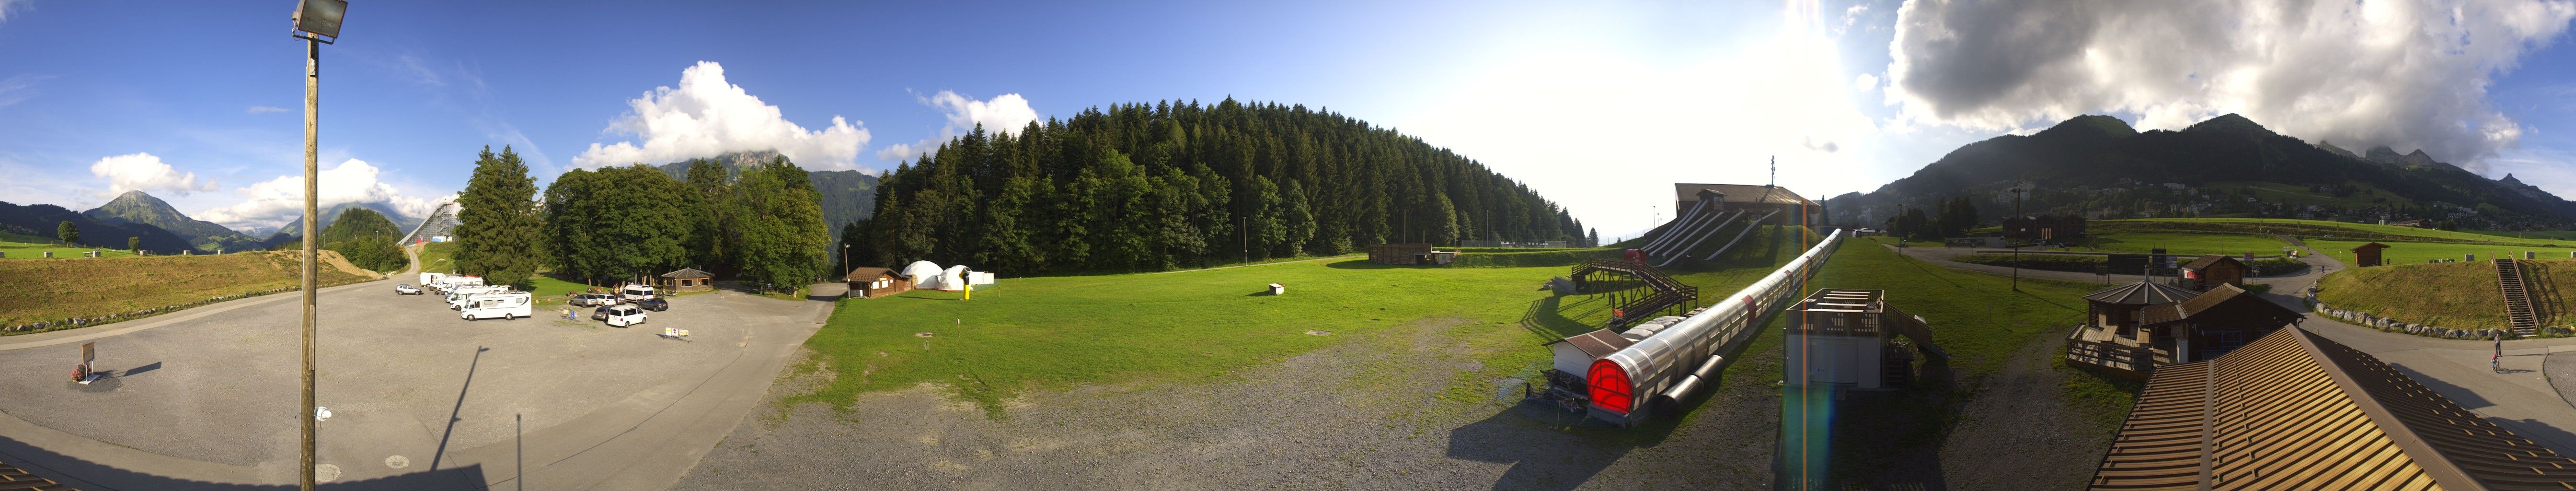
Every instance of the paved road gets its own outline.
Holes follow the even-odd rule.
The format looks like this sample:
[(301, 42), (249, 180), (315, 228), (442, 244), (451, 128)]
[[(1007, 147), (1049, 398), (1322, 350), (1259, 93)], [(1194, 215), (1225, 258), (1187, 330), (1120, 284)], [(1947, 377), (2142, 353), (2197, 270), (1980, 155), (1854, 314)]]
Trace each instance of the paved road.
[[(391, 295), (396, 278), (321, 291), (318, 399), (335, 414), (319, 426), (321, 462), (335, 467), (343, 485), (397, 489), (475, 489), (506, 486), (539, 489), (656, 489), (668, 486), (744, 419), (794, 352), (830, 312), (829, 301), (787, 301), (729, 292), (675, 296), (673, 308), (630, 330), (556, 318), (466, 322), (433, 297)], [(294, 483), (297, 470), (296, 378), (299, 294), (249, 298), (126, 323), (0, 339), (0, 405), (0, 459), (82, 489), (238, 489)], [(64, 381), (83, 341), (98, 342), (100, 367), (112, 376), (85, 386)], [(666, 340), (653, 334), (664, 326), (692, 329), (694, 342)]]

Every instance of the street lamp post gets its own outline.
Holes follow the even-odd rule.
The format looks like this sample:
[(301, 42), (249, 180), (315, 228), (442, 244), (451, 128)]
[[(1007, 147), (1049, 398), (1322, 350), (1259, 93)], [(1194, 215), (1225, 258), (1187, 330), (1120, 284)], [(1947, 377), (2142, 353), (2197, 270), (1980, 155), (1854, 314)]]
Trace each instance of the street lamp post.
[(315, 490), (317, 465), (316, 444), (316, 425), (319, 415), (315, 392), (316, 311), (318, 270), (316, 236), (318, 181), (318, 142), (317, 138), (319, 66), (319, 45), (336, 42), (347, 4), (346, 0), (300, 0), (292, 17), (293, 25), (290, 36), (306, 40), (307, 69), (305, 74), (304, 127), (304, 212), (302, 244), (302, 330), (300, 383), (301, 407), (296, 416), (301, 424), (301, 454), (299, 476), (300, 489), (307, 491)]
[[(2015, 213), (2012, 219), (2020, 219), (2025, 220), (2025, 227), (2029, 223), (2022, 214), (2022, 196), (2023, 188), (2015, 187), (2010, 190), (2014, 193), (2015, 203)], [(2013, 257), (2013, 282), (2012, 287), (2013, 291), (2018, 291), (2018, 272), (2019, 260), (2018, 253), (2021, 245), (2016, 241), (2012, 243)], [(2006, 231), (2008, 235), (2013, 231), (2010, 226)], [(2008, 236), (2007, 240), (2014, 240)]]

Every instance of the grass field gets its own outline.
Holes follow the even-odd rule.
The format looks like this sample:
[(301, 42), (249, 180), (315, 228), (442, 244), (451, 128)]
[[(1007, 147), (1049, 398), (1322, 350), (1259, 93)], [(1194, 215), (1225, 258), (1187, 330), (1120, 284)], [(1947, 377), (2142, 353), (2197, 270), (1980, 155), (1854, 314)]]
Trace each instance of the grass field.
[[(2423, 242), (2383, 242), (2390, 247), (2382, 251), (2383, 260), (2390, 264), (2421, 264), (2430, 259), (2464, 259), (2464, 255), (2475, 253), (2480, 264), (2500, 256), (2521, 259), (2524, 251), (2535, 251), (2541, 259), (2569, 259), (2576, 247), (2560, 247), (2554, 248)], [(2306, 244), (2320, 253), (2327, 254), (2347, 264), (2355, 264), (2356, 258), (2350, 249), (2369, 242), (2334, 240), (2305, 240)]]
[(418, 259), (420, 263), (419, 271), (428, 272), (447, 273), (453, 271), (455, 266), (453, 260), (458, 244), (454, 242), (436, 242), (419, 245), (421, 249)]
[(2260, 234), (2290, 234), (2303, 238), (2336, 238), (2379, 241), (2396, 240), (2448, 242), (2528, 243), (2542, 244), (2547, 242), (2476, 233), (2384, 225), (2313, 220), (2249, 218), (2158, 218), (2154, 219), (2098, 220), (2088, 224), (2088, 232), (2100, 233), (2124, 230), (2159, 230), (2202, 232), (2226, 232)]
[(2235, 256), (2251, 253), (2261, 256), (2279, 256), (2288, 244), (2276, 238), (2256, 235), (2180, 232), (2142, 231), (2099, 232), (2079, 242), (2076, 250), (2107, 252), (2147, 253), (2156, 248), (2166, 248), (2169, 253), (2184, 255), (2217, 254)]
[[(964, 302), (952, 292), (918, 291), (888, 298), (843, 300), (826, 327), (808, 341), (824, 369), (836, 374), (832, 381), (791, 402), (825, 402), (843, 408), (859, 393), (934, 383), (1000, 417), (1002, 402), (1024, 391), (1089, 383), (1203, 381), (1399, 326), (1432, 325), (1441, 339), (1463, 345), (1485, 368), (1462, 378), (1445, 397), (1478, 400), (1491, 397), (1492, 381), (1543, 363), (1550, 354), (1540, 343), (1594, 328), (1609, 315), (1601, 295), (1555, 296), (1538, 288), (1545, 280), (1567, 274), (1567, 267), (1420, 267), (1376, 265), (1357, 258), (1157, 274), (1010, 278)], [(1701, 286), (1704, 297), (1724, 295), (1761, 276), (1803, 248), (1784, 242), (1746, 249), (1705, 270), (1672, 272), (1679, 280)], [(1266, 283), (1286, 284), (1286, 295), (1266, 295)]]
[(2576, 242), (2576, 231), (2488, 231), (2480, 230), (2468, 232), (2472, 233), (2525, 240), (2554, 241), (2563, 241)]
[(0, 253), (5, 253), (6, 259), (41, 259), (44, 252), (53, 252), (56, 259), (83, 259), (83, 253), (95, 250), (104, 252), (103, 257), (136, 257), (136, 254), (119, 249), (108, 249), (77, 247), (62, 247), (55, 244), (7, 241), (0, 241)]
[[(297, 253), (248, 252), (218, 255), (134, 257), (37, 261), (0, 261), (0, 325), (15, 325), (77, 317), (116, 315), (201, 301), (209, 298), (291, 287), (299, 285)], [(332, 267), (323, 267), (321, 282), (327, 286), (367, 279)], [(336, 252), (322, 251), (336, 259)]]

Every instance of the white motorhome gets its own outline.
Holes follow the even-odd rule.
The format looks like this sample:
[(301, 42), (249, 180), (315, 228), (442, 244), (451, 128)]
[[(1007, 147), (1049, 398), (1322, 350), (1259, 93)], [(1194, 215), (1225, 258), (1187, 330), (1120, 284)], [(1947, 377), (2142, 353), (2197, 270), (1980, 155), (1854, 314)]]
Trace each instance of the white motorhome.
[(532, 316), (532, 294), (528, 292), (497, 292), (471, 295), (465, 300), (460, 312), (460, 318), (471, 321), (487, 318), (502, 318), (506, 320)]
[(451, 308), (455, 310), (462, 310), (472, 296), (484, 294), (508, 292), (512, 289), (508, 286), (461, 286), (451, 288), (446, 298)]
[(418, 274), (420, 275), (418, 284), (423, 288), (433, 288), (437, 281), (447, 275), (441, 273), (427, 272), (423, 272)]
[(478, 276), (451, 275), (442, 277), (436, 284), (439, 292), (446, 293), (456, 288), (472, 286), (485, 286), (484, 280)]
[(655, 290), (650, 286), (638, 284), (630, 284), (623, 286), (620, 290), (621, 299), (630, 302), (655, 299)]

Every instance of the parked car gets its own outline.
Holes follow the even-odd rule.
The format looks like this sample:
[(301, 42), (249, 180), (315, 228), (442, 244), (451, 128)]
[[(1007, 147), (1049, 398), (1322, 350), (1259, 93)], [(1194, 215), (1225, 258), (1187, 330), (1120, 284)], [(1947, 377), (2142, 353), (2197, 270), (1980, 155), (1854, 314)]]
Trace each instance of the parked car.
[(667, 311), (669, 308), (669, 302), (664, 299), (657, 298), (637, 301), (631, 303), (635, 306), (653, 311)]
[(643, 308), (632, 305), (618, 305), (605, 308), (605, 320), (608, 325), (615, 327), (625, 327), (645, 323), (647, 316), (646, 312)]
[(615, 294), (607, 294), (584, 293), (573, 295), (570, 300), (570, 304), (574, 306), (598, 306), (613, 305), (621, 302)]
[(605, 320), (612, 308), (617, 307), (617, 305), (603, 305), (595, 309), (591, 315), (592, 320)]
[(426, 292), (410, 284), (398, 284), (395, 288), (395, 293), (403, 295), (420, 295)]
[(655, 294), (655, 289), (650, 286), (637, 284), (629, 284), (622, 287), (619, 292), (623, 299), (629, 301), (635, 301), (652, 299), (657, 298)]

